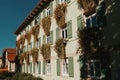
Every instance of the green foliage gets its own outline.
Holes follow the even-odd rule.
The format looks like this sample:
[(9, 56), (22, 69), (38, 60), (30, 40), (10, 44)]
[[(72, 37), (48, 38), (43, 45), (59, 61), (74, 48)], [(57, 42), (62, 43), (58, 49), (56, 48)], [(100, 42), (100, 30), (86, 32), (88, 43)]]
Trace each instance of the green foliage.
[(34, 77), (32, 74), (22, 73), (16, 73), (14, 76), (6, 78), (8, 79), (6, 80), (43, 80), (43, 79), (38, 77)]

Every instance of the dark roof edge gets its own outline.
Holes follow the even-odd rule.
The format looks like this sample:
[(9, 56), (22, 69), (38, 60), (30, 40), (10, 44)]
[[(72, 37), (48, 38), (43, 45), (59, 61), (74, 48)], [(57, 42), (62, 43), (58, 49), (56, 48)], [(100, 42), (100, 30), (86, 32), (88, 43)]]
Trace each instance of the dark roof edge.
[(25, 27), (26, 29), (26, 27), (35, 17), (36, 16), (41, 12), (42, 12), (42, 11), (45, 7), (46, 5), (47, 7), (47, 3), (48, 4), (52, 1), (54, 0), (40, 0), (38, 3), (29, 14), (23, 21), (22, 23), (17, 29), (14, 33), (16, 35), (18, 35)]

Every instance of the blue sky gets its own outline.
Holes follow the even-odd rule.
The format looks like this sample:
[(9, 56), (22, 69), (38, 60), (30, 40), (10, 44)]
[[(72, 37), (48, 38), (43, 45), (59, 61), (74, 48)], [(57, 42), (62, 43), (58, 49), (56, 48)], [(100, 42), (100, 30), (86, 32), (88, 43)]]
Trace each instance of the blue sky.
[(40, 0), (0, 0), (0, 53), (2, 53), (2, 50), (5, 48), (14, 48), (16, 44), (15, 45), (16, 36), (14, 34), (15, 31), (19, 26), (25, 18), (35, 6), (39, 1)]

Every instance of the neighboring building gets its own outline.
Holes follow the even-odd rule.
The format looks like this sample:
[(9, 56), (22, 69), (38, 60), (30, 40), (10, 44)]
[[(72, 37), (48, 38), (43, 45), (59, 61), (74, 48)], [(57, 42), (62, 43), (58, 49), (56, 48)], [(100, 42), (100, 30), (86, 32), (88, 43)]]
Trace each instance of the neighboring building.
[(2, 68), (2, 56), (0, 56), (0, 68)]
[(6, 70), (8, 72), (15, 72), (15, 61), (16, 53), (16, 49), (14, 48), (7, 48), (3, 50), (3, 55), (2, 53), (3, 59), (3, 69), (2, 67), (3, 71)]
[[(16, 36), (16, 45), (17, 53), (20, 57), (21, 68), (21, 72), (30, 73), (36, 76), (40, 76), (41, 77), (45, 80), (73, 80), (88, 79), (93, 78), (91, 79), (106, 80), (111, 80), (110, 64), (109, 55), (109, 51), (103, 46), (101, 38), (102, 31), (106, 25), (105, 17), (105, 4), (104, 0), (90, 0), (90, 2), (89, 2), (85, 0), (73, 0), (40, 0), (40, 1), (36, 6), (25, 19), (23, 22), (15, 32)], [(81, 34), (76, 34), (79, 33)]]

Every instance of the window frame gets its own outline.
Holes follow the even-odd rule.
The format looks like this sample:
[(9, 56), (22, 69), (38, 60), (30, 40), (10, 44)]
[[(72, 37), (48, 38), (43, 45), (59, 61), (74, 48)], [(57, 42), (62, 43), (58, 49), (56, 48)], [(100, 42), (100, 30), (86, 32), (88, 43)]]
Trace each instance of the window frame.
[(67, 27), (61, 30), (62, 37), (63, 39), (67, 39), (68, 38), (67, 33), (68, 35), (67, 31)]

